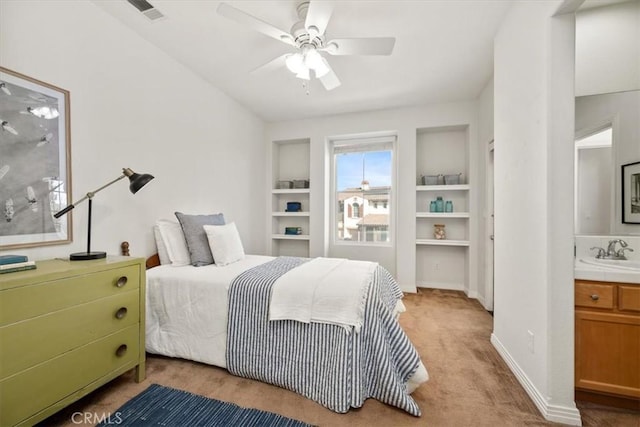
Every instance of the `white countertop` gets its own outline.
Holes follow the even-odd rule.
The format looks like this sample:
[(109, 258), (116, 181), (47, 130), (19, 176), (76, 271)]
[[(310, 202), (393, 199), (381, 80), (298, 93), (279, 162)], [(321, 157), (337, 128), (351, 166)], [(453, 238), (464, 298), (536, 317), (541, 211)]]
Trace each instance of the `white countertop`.
[(640, 284), (640, 272), (597, 266), (584, 263), (577, 258), (576, 257), (574, 268), (574, 279), (601, 281)]

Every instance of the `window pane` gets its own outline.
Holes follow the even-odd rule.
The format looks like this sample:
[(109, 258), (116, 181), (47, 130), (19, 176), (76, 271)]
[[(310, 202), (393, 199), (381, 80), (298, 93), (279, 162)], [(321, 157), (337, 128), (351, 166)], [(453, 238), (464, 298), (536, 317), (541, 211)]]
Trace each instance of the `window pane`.
[(336, 198), (336, 233), (338, 241), (381, 242), (390, 242), (389, 228), (390, 224), (390, 198), (392, 179), (392, 150), (379, 150), (341, 152), (334, 156), (335, 165), (337, 190)]

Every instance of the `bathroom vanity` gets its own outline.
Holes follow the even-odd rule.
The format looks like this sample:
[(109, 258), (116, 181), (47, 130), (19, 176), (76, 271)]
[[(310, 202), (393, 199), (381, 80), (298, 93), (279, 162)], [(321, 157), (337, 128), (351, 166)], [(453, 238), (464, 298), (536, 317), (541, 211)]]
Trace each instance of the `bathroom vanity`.
[(587, 265), (577, 262), (575, 273), (575, 378), (576, 400), (584, 400), (608, 405), (640, 410), (640, 272), (618, 270)]

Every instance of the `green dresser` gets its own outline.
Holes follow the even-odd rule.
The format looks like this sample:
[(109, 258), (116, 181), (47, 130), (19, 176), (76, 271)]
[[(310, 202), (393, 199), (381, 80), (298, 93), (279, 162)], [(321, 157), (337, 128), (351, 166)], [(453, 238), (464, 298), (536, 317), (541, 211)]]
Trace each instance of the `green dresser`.
[(141, 382), (145, 376), (144, 327), (145, 287), (145, 262), (144, 258), (109, 257), (105, 259), (88, 261), (49, 260), (37, 262), (37, 269), (0, 275), (0, 426), (31, 425), (44, 419), (130, 369), (136, 368), (136, 381)]

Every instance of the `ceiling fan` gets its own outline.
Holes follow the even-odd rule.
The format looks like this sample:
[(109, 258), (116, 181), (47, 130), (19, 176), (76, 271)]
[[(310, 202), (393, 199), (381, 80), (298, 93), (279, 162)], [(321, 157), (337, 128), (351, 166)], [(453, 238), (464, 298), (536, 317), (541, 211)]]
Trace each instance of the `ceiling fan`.
[(217, 10), (219, 14), (295, 48), (295, 52), (282, 55), (255, 70), (274, 69), (285, 66), (300, 79), (309, 80), (313, 75), (320, 80), (326, 90), (331, 90), (341, 85), (340, 81), (322, 53), (325, 52), (331, 55), (390, 55), (394, 49), (395, 37), (347, 38), (326, 39), (325, 31), (333, 10), (333, 5), (328, 2), (316, 0), (303, 0), (298, 2), (296, 9), (299, 19), (291, 28), (290, 32), (283, 31), (268, 23), (226, 3), (221, 3)]

